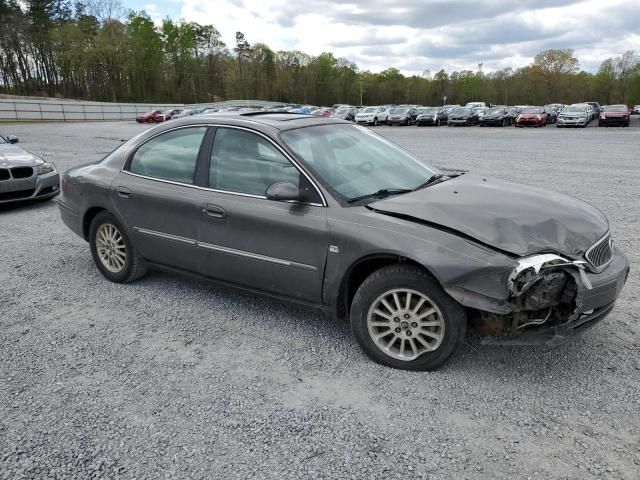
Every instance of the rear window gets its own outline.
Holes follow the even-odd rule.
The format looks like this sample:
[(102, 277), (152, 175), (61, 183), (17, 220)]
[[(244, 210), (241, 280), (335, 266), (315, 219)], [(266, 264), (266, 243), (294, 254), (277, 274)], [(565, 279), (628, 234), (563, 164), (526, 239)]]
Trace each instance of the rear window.
[(201, 144), (206, 132), (206, 127), (193, 127), (169, 131), (151, 139), (138, 148), (133, 157), (129, 169), (131, 173), (188, 184), (193, 184), (197, 159)]

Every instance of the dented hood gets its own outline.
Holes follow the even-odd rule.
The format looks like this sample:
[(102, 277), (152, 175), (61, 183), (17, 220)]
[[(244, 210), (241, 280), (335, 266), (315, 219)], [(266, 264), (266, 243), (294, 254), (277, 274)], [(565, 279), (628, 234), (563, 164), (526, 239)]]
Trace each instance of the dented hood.
[(565, 195), (535, 187), (503, 180), (471, 174), (465, 174), (423, 189), (371, 203), (368, 207), (382, 214), (389, 214), (443, 228), (476, 240), (487, 245), (519, 256), (523, 256), (546, 251), (551, 251), (578, 258), (608, 231), (608, 221), (602, 213), (587, 203)]

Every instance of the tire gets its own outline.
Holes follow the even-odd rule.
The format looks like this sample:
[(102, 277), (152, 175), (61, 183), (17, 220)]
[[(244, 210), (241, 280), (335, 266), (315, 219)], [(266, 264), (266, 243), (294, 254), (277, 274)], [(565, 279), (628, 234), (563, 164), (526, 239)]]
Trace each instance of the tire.
[[(110, 212), (104, 211), (98, 214), (93, 220), (90, 227), (89, 238), (91, 251), (94, 262), (102, 274), (109, 280), (115, 283), (127, 283), (135, 280), (145, 275), (147, 271), (147, 266), (144, 260), (132, 245), (121, 223)], [(120, 252), (124, 251), (124, 261), (120, 256), (121, 267), (114, 261), (110, 268), (103, 255), (98, 252), (98, 245), (101, 241), (97, 238), (100, 232), (108, 232), (111, 227), (120, 235), (121, 240), (120, 245), (125, 248), (117, 247)], [(110, 251), (115, 251), (112, 247)]]
[(440, 127), (441, 123), (440, 119), (437, 119), (435, 125), (436, 127)]
[(378, 126), (379, 124), (377, 117), (375, 119), (374, 117), (373, 126)]
[[(464, 308), (449, 296), (429, 273), (415, 266), (396, 264), (379, 269), (366, 278), (357, 291), (353, 300), (350, 313), (350, 320), (353, 333), (358, 343), (367, 356), (378, 363), (398, 369), (420, 371), (436, 369), (445, 363), (464, 339), (467, 321)], [(410, 307), (400, 318), (391, 316), (387, 319), (372, 312), (385, 313), (378, 308), (389, 294), (402, 305), (409, 299)], [(389, 350), (385, 351), (384, 343), (392, 335)], [(388, 333), (384, 336), (387, 326), (376, 327), (376, 324), (390, 324)], [(372, 335), (381, 334), (380, 343), (375, 341)], [(422, 327), (417, 326), (420, 321), (430, 324)], [(400, 353), (408, 348), (412, 355)], [(389, 313), (393, 313), (386, 307), (381, 307)], [(422, 320), (417, 316), (423, 314)]]

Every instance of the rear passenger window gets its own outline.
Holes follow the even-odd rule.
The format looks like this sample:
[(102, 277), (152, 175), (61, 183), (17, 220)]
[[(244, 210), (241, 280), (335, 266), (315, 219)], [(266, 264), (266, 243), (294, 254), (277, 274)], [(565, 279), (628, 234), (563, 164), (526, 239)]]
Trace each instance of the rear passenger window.
[(143, 144), (134, 154), (129, 169), (131, 173), (188, 184), (193, 184), (196, 164), (200, 146), (206, 132), (206, 127), (192, 127), (170, 131), (160, 135)]
[(300, 174), (296, 167), (269, 141), (256, 134), (242, 130), (218, 127), (216, 131), (212, 153), (209, 177), (209, 186), (213, 189), (264, 196), (268, 188), (276, 182), (291, 182), (299, 186)]

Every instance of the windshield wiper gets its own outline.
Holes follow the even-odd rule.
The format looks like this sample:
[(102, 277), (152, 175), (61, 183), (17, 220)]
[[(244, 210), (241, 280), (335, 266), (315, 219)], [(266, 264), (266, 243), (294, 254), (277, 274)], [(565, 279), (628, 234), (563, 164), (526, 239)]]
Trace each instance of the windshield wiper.
[(416, 187), (414, 190), (418, 190), (426, 187), (430, 185), (443, 178), (445, 174), (440, 173), (436, 174), (435, 174), (430, 177), (424, 182)]
[(394, 188), (384, 188), (375, 192), (355, 197), (348, 200), (347, 203), (351, 204), (365, 199), (372, 198), (383, 198), (392, 195), (405, 193), (412, 192), (414, 189)]

